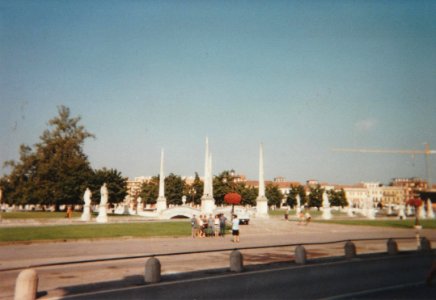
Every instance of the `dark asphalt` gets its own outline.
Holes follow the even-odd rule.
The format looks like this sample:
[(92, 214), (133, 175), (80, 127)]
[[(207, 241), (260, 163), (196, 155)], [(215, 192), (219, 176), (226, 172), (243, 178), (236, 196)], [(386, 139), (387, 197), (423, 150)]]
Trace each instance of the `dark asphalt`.
[(286, 267), (242, 272), (244, 273), (227, 273), (220, 275), (144, 285), (138, 287), (66, 297), (62, 299), (208, 299), (351, 299), (436, 299), (436, 287), (428, 287), (424, 285), (425, 279), (434, 258), (435, 254), (409, 253), (396, 256), (373, 257), (364, 259), (360, 258), (349, 261), (328, 262), (302, 266), (294, 265)]

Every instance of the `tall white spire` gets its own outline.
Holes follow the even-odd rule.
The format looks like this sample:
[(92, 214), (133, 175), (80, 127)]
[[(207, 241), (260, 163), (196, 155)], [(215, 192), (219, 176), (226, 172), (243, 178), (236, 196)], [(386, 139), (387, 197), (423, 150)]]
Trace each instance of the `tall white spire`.
[(209, 149), (209, 144), (208, 139), (206, 136), (205, 163), (204, 184), (203, 195), (201, 199), (201, 211), (206, 214), (211, 214), (215, 208), (215, 201), (213, 197), (213, 186), (212, 182), (213, 178), (212, 173), (212, 156)]
[(206, 137), (205, 148), (205, 156), (204, 175), (204, 185), (203, 194), (204, 196), (212, 194), (210, 193), (209, 184), (209, 175), (210, 169), (209, 171), (210, 162), (209, 155), (210, 157), (209, 148), (208, 137)]
[(164, 151), (162, 148), (161, 153), (160, 171), (159, 178), (159, 191), (158, 198), (156, 202), (156, 209), (158, 213), (159, 213), (166, 209), (167, 208), (166, 197), (165, 198), (164, 183), (165, 179), (164, 172)]
[(164, 197), (165, 196), (164, 187), (164, 177), (165, 179), (164, 172), (164, 149), (162, 149), (161, 152), (160, 170), (159, 181), (159, 192), (158, 196), (160, 197)]
[(265, 197), (265, 191), (264, 172), (263, 153), (263, 145), (261, 142), (259, 152), (259, 180), (258, 189), (259, 189), (258, 193), (258, 197)]
[(209, 186), (208, 189), (211, 196), (212, 198), (213, 196), (213, 183), (212, 166), (212, 155), (213, 154), (209, 153), (209, 161), (208, 166), (209, 172), (208, 177), (209, 183), (208, 181)]
[(259, 179), (258, 190), (259, 190), (257, 199), (256, 200), (256, 215), (257, 217), (266, 218), (268, 217), (268, 200), (265, 195), (264, 169), (263, 156), (263, 145), (261, 142), (259, 150)]

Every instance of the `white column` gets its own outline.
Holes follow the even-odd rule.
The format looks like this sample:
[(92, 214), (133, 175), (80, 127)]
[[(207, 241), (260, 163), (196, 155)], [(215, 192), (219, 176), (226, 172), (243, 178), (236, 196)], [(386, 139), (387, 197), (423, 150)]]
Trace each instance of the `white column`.
[(258, 196), (256, 200), (256, 216), (264, 218), (268, 217), (268, 200), (265, 195), (264, 169), (263, 156), (263, 145), (261, 142), (259, 150), (259, 182), (258, 186), (259, 186)]
[(166, 209), (167, 208), (166, 197), (165, 198), (164, 182), (165, 178), (164, 173), (164, 151), (162, 148), (161, 153), (160, 171), (159, 180), (159, 191), (158, 198), (156, 202), (156, 209), (158, 213), (159, 213)]
[(209, 146), (208, 139), (206, 136), (205, 162), (204, 184), (203, 182), (204, 188), (203, 195), (201, 198), (201, 209), (202, 213), (207, 215), (212, 214), (215, 207), (215, 201), (213, 197), (212, 170), (212, 157), (209, 151)]
[(326, 191), (324, 191), (322, 196), (323, 200), (322, 205), (323, 203), (323, 211), (322, 218), (325, 220), (330, 220), (332, 217), (330, 203)]

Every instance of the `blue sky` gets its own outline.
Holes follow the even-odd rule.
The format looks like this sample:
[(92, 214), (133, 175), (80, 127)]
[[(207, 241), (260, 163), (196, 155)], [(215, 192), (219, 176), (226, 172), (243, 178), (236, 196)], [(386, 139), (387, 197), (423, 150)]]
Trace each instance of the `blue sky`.
[[(35, 144), (51, 118), (55, 116), (59, 105), (67, 105), (74, 116), (80, 115), (84, 126), (98, 138), (86, 141), (85, 150), (94, 168), (116, 168), (125, 176), (157, 175), (159, 169), (160, 149), (165, 148), (165, 172), (189, 176), (203, 173), (204, 141), (208, 135), (214, 162), (214, 174), (227, 169), (234, 169), (252, 179), (257, 179), (259, 142), (264, 144), (266, 179), (282, 176), (289, 180), (304, 182), (309, 179), (342, 184), (364, 181), (379, 181), (387, 183), (394, 177), (425, 177), (424, 157), (420, 156), (344, 153), (332, 152), (334, 148), (424, 149), (424, 141), (436, 148), (436, 1), (10, 1), (0, 0), (0, 131), (1, 135), (0, 162), (18, 158), (19, 144)], [(431, 172), (436, 179), (436, 159), (432, 158)]]

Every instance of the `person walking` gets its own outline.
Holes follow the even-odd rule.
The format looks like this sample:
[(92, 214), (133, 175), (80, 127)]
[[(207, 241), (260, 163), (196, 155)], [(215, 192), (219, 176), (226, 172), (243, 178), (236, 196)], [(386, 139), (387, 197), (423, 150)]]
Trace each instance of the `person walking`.
[(233, 243), (234, 242), (238, 243), (240, 242), (239, 231), (239, 219), (237, 215), (233, 215), (232, 226)]

